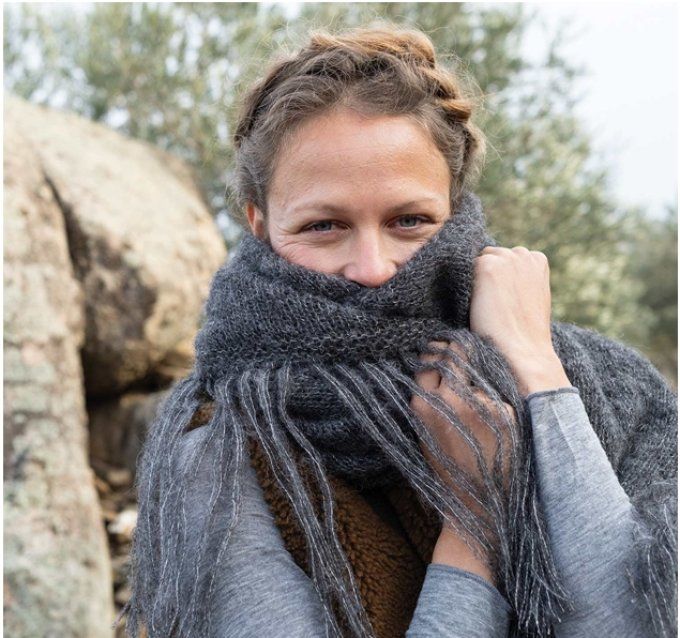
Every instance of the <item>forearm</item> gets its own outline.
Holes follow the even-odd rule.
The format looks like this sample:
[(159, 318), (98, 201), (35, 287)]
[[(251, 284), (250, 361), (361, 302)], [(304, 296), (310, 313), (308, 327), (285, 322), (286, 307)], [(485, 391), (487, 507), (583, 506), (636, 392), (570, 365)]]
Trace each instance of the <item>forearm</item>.
[(647, 635), (641, 624), (641, 616), (631, 601), (627, 572), (631, 565), (633, 541), (632, 534), (633, 524), (632, 507), (609, 462), (598, 438), (591, 426), (577, 388), (572, 386), (556, 354), (551, 351), (545, 356), (532, 359), (516, 359), (515, 367), (520, 389), (530, 407), (539, 489), (556, 563), (575, 604), (575, 612), (555, 627), (556, 635), (566, 638), (595, 635), (642, 636)]
[(651, 634), (642, 625), (640, 613), (633, 600), (626, 573), (631, 564), (633, 544), (633, 528), (632, 505), (620, 484), (590, 423), (577, 389), (571, 388), (529, 396), (539, 488), (556, 565), (574, 602), (575, 611), (556, 626), (556, 635), (565, 638), (600, 635), (640, 638)]
[(440, 638), (444, 637), (479, 638), (507, 638), (509, 628), (511, 607), (505, 598), (484, 579), (473, 573), (449, 565), (432, 563), (427, 568), (426, 576), (410, 626), (406, 633), (406, 638)]
[(511, 606), (496, 588), (494, 577), (485, 560), (483, 551), (477, 544), (474, 551), (454, 529), (445, 525), (439, 535), (406, 638), (425, 638), (445, 636), (459, 636), (467, 638), (506, 638), (508, 634)]

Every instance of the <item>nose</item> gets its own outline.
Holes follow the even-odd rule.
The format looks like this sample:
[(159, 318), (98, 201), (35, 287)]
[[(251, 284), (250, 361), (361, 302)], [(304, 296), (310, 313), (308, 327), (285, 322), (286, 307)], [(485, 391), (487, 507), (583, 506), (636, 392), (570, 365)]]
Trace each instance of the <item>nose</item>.
[(378, 287), (390, 279), (397, 271), (397, 264), (387, 253), (378, 236), (369, 235), (358, 238), (352, 248), (353, 258), (346, 266), (343, 273), (344, 277), (367, 287)]

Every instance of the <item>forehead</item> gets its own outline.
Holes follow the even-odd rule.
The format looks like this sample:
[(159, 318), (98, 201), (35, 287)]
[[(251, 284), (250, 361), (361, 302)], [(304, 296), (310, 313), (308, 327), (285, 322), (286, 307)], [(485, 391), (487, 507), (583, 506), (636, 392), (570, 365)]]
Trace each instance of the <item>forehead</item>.
[(420, 124), (405, 116), (365, 116), (348, 109), (342, 109), (307, 120), (293, 133), (279, 153), (269, 193), (271, 201), (284, 207), (301, 196), (308, 196), (311, 192), (322, 191), (327, 196), (335, 193), (359, 192), (382, 193), (419, 189), (425, 192), (448, 192), (449, 170), (444, 157), (434, 143), (429, 134)]

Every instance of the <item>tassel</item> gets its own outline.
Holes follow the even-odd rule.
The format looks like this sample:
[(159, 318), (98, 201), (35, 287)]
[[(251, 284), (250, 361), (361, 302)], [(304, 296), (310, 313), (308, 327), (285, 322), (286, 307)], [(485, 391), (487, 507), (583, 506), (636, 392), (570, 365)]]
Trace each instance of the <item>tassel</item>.
[[(332, 611), (332, 596), (337, 596), (341, 609), (347, 612), (347, 622), (355, 635), (365, 635), (370, 624), (365, 614), (351, 570), (337, 537), (330, 505), (326, 504), (325, 511), (330, 511), (331, 518), (325, 520), (325, 532), (320, 526), (312, 503), (301, 477), (280, 423), (273, 415), (270, 383), (271, 369), (252, 373), (253, 381), (249, 384), (250, 373), (244, 373), (239, 384), (239, 391), (247, 417), (262, 446), (279, 485), (288, 499), (308, 541), (308, 554), (313, 580), (322, 599), (325, 614), (331, 630), (341, 637), (342, 632)], [(254, 386), (257, 399), (256, 407), (250, 385)]]
[[(338, 366), (340, 370), (352, 380), (357, 395), (363, 397), (369, 404), (371, 411), (369, 415), (357, 401), (353, 406), (356, 415), (379, 446), (393, 458), (393, 462), (412, 485), (441, 516), (450, 520), (453, 515), (452, 525), (462, 525), (470, 536), (476, 536), (480, 534), (479, 530), (471, 529), (467, 521), (454, 513), (465, 511), (465, 507), (449, 489), (434, 478), (434, 474), (424, 459), (421, 451), (413, 437), (406, 436), (400, 427), (389, 414), (389, 410), (384, 409), (373, 393), (368, 391), (370, 383), (355, 372), (343, 366)], [(409, 421), (408, 423), (413, 429), (421, 431), (422, 438), (430, 443), (431, 450), (435, 448), (436, 444), (432, 436), (413, 413), (406, 412), (403, 405), (396, 404)], [(449, 466), (454, 481), (463, 483), (465, 488), (471, 489), (471, 479), (463, 472), (457, 472), (446, 455), (440, 453), (441, 463)], [(453, 498), (454, 502), (453, 508), (447, 505)], [(360, 367), (365, 370), (367, 363)]]

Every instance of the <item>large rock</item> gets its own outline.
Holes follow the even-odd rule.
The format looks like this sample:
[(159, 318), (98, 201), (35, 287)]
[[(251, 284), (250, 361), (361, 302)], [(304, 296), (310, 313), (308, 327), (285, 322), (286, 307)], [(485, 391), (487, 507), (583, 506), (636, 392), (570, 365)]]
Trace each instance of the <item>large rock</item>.
[(82, 354), (87, 394), (97, 396), (116, 394), (137, 381), (147, 378), (168, 359), (179, 358), (172, 353), (179, 347), (184, 353), (186, 341), (194, 337), (212, 276), (227, 255), (224, 243), (195, 185), (193, 175), (183, 162), (142, 142), (131, 140), (101, 125), (87, 121), (74, 114), (42, 108), (5, 95), (5, 130), (12, 129), (34, 148), (42, 180), (59, 205), (65, 221), (71, 259), (85, 296), (85, 340)]
[(111, 569), (101, 513), (87, 459), (87, 436), (82, 371), (79, 351), (85, 337), (84, 298), (71, 266), (63, 214), (45, 175), (41, 156), (17, 111), (20, 107), (11, 99), (5, 121), (4, 156), (5, 181), (4, 198), (4, 498), (4, 634), (13, 638), (65, 637), (106, 638), (112, 636), (113, 606)]

